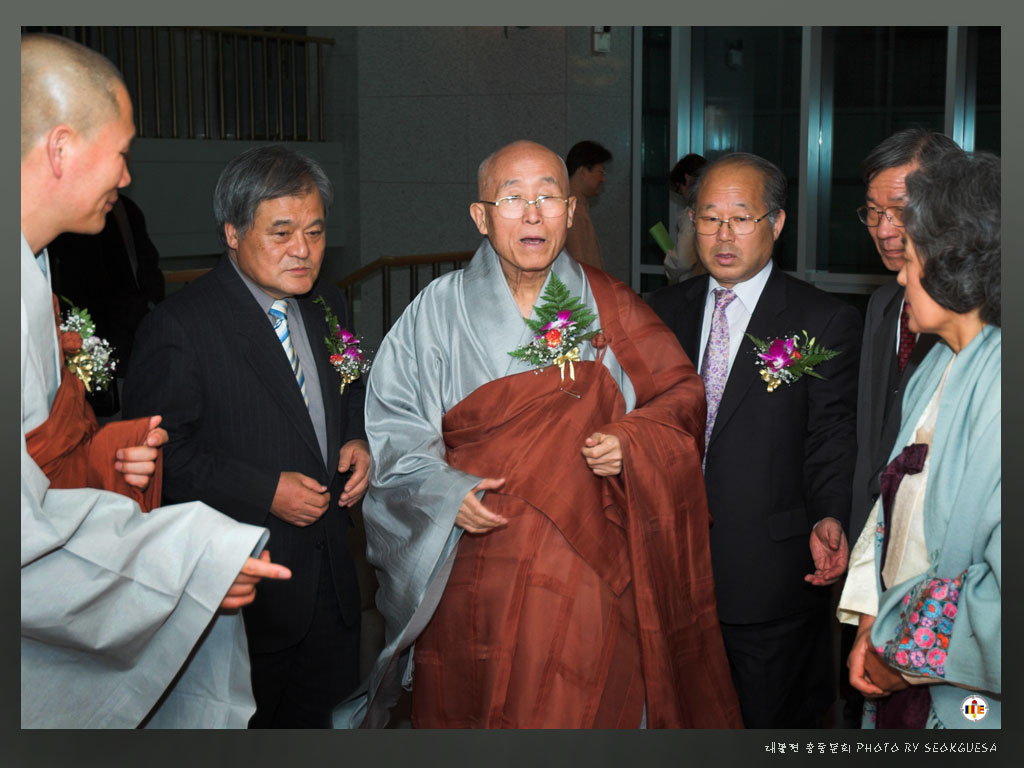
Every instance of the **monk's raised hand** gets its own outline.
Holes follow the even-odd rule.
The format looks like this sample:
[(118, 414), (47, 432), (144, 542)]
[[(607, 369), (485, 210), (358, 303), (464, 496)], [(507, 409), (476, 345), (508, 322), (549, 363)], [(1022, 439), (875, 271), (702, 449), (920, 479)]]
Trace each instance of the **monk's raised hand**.
[(505, 479), (484, 478), (465, 496), (455, 519), (455, 524), (461, 527), (468, 533), (479, 534), (488, 532), (507, 523), (507, 519), (488, 510), (475, 495), (477, 491), (497, 490), (504, 485)]
[(221, 610), (231, 610), (239, 608), (250, 603), (255, 599), (257, 583), (263, 578), (278, 579), (291, 579), (291, 572), (288, 568), (271, 562), (269, 552), (264, 550), (258, 558), (248, 558), (232, 584), (220, 605)]
[(585, 444), (581, 451), (591, 471), (598, 476), (615, 476), (621, 473), (622, 465), (622, 453), (621, 446), (618, 436), (596, 432), (585, 440)]
[(159, 448), (167, 442), (168, 438), (167, 431), (159, 427), (162, 417), (157, 415), (150, 418), (149, 429), (142, 445), (119, 449), (116, 452), (114, 466), (115, 470), (122, 473), (126, 483), (142, 490), (146, 489), (155, 471)]

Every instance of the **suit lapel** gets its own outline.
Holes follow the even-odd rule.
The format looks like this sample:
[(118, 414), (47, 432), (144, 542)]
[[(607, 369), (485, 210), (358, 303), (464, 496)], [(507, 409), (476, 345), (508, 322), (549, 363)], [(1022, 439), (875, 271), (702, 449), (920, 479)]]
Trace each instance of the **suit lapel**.
[(231, 264), (226, 261), (231, 257), (225, 254), (215, 269), (226, 294), (228, 304), (235, 319), (239, 346), (252, 370), (253, 381), (264, 388), (278, 404), (314, 455), (322, 462), (322, 456), (309, 413), (288, 360), (270, 322)]
[[(756, 349), (751, 341), (744, 335), (731, 369), (722, 397), (709, 444), (713, 442), (729, 421), (753, 384), (761, 380), (754, 356)], [(799, 329), (780, 328), (778, 317), (786, 307), (785, 275), (779, 267), (773, 266), (770, 276), (751, 315), (746, 331), (763, 340), (794, 332)]]
[[(326, 426), (328, 469), (329, 477), (333, 473), (331, 456), (337, 457), (340, 447), (342, 421), (340, 388), (342, 378), (329, 362), (329, 353), (323, 340), (328, 330), (323, 308), (313, 303), (314, 293), (298, 301), (307, 336), (315, 361), (322, 396)], [(346, 320), (336, 307), (330, 307), (343, 324)]]
[(883, 311), (880, 322), (874, 330), (871, 347), (876, 357), (874, 362), (876, 375), (881, 386), (875, 390), (880, 394), (874, 407), (881, 410), (880, 416), (884, 420), (887, 416), (892, 398), (887, 395), (897, 383), (899, 378), (896, 372), (896, 336), (894, 331), (898, 329), (903, 296), (903, 291), (899, 290), (892, 297)]
[(708, 285), (708, 277), (704, 275), (690, 283), (680, 302), (676, 306), (673, 326), (684, 350), (695, 367), (698, 365), (700, 348), (699, 350), (705, 302)]

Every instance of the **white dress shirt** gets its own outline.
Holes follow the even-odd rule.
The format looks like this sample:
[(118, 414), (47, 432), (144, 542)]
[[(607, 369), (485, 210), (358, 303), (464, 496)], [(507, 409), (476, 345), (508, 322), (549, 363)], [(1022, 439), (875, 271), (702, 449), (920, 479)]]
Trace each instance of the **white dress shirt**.
[[(770, 259), (762, 270), (749, 279), (733, 286), (736, 297), (725, 310), (729, 325), (729, 365), (728, 369), (730, 373), (749, 321), (772, 270), (772, 263)], [(710, 277), (706, 297), (697, 365), (698, 372), (700, 370), (709, 335), (715, 304), (714, 290), (722, 287), (714, 277)]]

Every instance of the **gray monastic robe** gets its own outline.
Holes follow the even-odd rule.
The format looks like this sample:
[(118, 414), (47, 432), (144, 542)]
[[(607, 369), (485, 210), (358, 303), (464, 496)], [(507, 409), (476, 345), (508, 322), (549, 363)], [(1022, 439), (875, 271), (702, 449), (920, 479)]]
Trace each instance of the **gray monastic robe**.
[[(362, 688), (335, 712), (335, 727), (382, 727), (400, 692), (399, 683), (412, 684), (411, 645), (433, 613), (444, 588), (462, 529), (453, 525), (462, 500), (481, 479), (447, 466), (441, 426), (443, 415), (480, 386), (499, 378), (531, 370), (530, 365), (507, 354), (530, 340), (533, 334), (523, 320), (489, 241), (484, 240), (466, 269), (454, 271), (430, 283), (412, 302), (381, 344), (369, 377), (365, 412), (368, 438), (374, 460), (368, 493), (363, 502), (368, 561), (376, 568), (379, 585), (377, 605), (385, 619), (385, 647)], [(553, 263), (552, 272), (597, 315), (599, 310), (581, 267), (563, 250)], [(623, 394), (627, 413), (636, 405), (635, 390), (608, 346), (602, 361)], [(587, 343), (580, 350), (582, 360), (596, 360), (596, 350)], [(599, 316), (589, 330), (601, 327)]]
[(241, 524), (198, 502), (159, 508), (145, 515), (129, 497), (94, 489), (54, 489), (27, 452), (24, 434), (47, 419), (59, 381), (59, 356), (49, 283), (22, 235), (21, 258), (21, 726), (25, 728), (132, 728), (138, 726), (173, 682), (174, 686), (146, 725), (150, 727), (244, 727), (254, 708), (249, 680), (249, 664), (240, 615), (222, 615), (210, 626), (217, 608), (248, 556), (262, 550), (268, 534), (263, 528)]

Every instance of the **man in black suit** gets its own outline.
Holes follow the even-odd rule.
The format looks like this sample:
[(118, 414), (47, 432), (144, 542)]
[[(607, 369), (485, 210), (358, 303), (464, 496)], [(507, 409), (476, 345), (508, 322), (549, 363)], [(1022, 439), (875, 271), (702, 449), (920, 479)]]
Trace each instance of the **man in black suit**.
[[(877, 289), (870, 298), (866, 313), (858, 389), (857, 430), (858, 445), (850, 523), (851, 536), (856, 540), (880, 492), (880, 475), (886, 465), (900, 425), (902, 395), (906, 384), (919, 363), (938, 339), (933, 334), (913, 334), (901, 319), (904, 302), (904, 290), (895, 279)], [(904, 235), (902, 213), (906, 198), (905, 176), (933, 158), (951, 150), (960, 151), (955, 142), (946, 135), (916, 126), (902, 130), (885, 139), (865, 157), (862, 169), (866, 187), (866, 204), (858, 209), (858, 214), (872, 238), (885, 267), (895, 274), (902, 268), (904, 261)]]
[[(735, 153), (708, 163), (687, 191), (698, 257), (709, 273), (656, 292), (649, 301), (699, 367), (709, 396), (704, 475), (712, 518), (711, 549), (719, 618), (746, 727), (816, 727), (832, 699), (827, 586), (838, 579), (846, 567), (849, 546), (843, 529), (848, 519), (855, 446), (856, 382), (861, 325), (857, 310), (772, 266), (772, 250), (785, 222), (786, 178), (775, 165), (755, 155)], [(764, 365), (745, 331), (765, 341), (804, 334), (841, 354), (815, 368), (821, 379), (807, 374), (770, 392), (759, 371)]]
[(313, 160), (283, 148), (271, 146), (247, 151), (230, 162), (221, 175), (214, 194), (214, 209), (228, 252), (212, 271), (169, 298), (149, 314), (138, 330), (124, 392), (125, 413), (161, 412), (170, 439), (164, 454), (165, 501), (204, 500), (239, 520), (269, 527), (275, 559), (292, 569), (293, 578), (284, 588), (262, 587), (254, 603), (244, 610), (257, 708), (249, 727), (330, 727), (330, 712), (358, 682), (359, 598), (355, 571), (346, 547), (347, 509), (365, 493), (370, 460), (363, 427), (363, 382), (344, 386), (329, 360), (325, 311), (313, 301), (322, 297), (345, 326), (351, 327), (346, 302), (335, 286), (316, 283), (325, 250), (325, 219), (333, 191), (323, 169)]
[[(854, 470), (849, 532), (855, 543), (880, 493), (880, 476), (886, 465), (900, 426), (902, 397), (906, 385), (917, 366), (938, 339), (934, 334), (915, 334), (910, 331), (904, 307), (904, 288), (893, 279), (875, 290), (868, 301), (862, 345), (857, 398), (857, 455)], [(865, 205), (857, 209), (858, 216), (867, 229), (886, 269), (896, 274), (903, 266), (905, 245), (902, 213), (906, 198), (905, 177), (935, 156), (960, 149), (950, 137), (921, 127), (912, 127), (897, 132), (884, 140), (869, 153), (861, 166), (866, 189)], [(858, 723), (863, 699), (843, 676), (840, 684), (848, 720)], [(856, 628), (844, 624), (841, 631), (841, 657), (846, 659), (856, 634)]]

